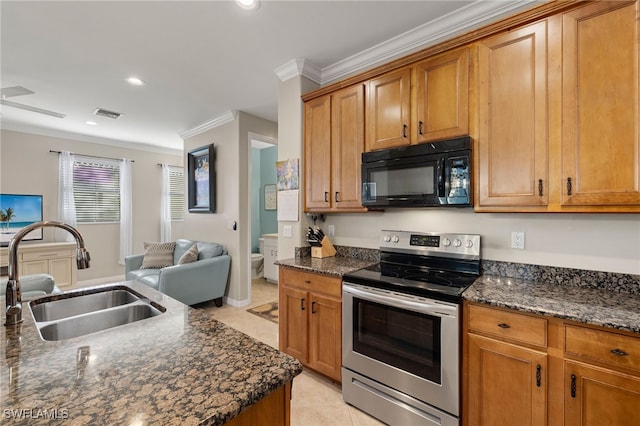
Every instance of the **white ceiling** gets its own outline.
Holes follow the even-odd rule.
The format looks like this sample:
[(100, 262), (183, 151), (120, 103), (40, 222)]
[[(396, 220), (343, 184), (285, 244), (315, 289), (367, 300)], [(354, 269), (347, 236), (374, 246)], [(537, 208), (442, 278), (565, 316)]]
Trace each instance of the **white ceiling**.
[[(277, 122), (277, 85), (295, 59), (302, 59), (316, 81), (325, 84), (390, 60), (532, 5), (533, 1), (264, 1), (256, 12), (243, 10), (230, 1), (2, 1), (0, 5), (1, 23), (1, 87), (22, 86), (36, 93), (11, 97), (6, 100), (65, 114), (62, 119), (4, 105), (0, 107), (2, 128), (98, 142), (114, 142), (142, 148), (146, 145), (182, 150), (182, 134), (233, 111), (242, 111)], [(92, 115), (96, 107), (120, 112), (124, 115), (116, 120)], [(146, 80), (146, 86), (134, 87), (124, 81), (130, 75)], [(96, 126), (86, 125), (88, 119), (97, 122)]]

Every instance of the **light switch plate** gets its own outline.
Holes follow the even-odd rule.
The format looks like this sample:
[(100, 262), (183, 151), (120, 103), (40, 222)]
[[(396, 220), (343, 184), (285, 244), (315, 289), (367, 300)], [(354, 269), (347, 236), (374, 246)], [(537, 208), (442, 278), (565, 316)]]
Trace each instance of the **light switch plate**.
[(285, 225), (283, 228), (283, 236), (289, 238), (293, 237), (292, 236), (292, 226), (290, 225)]

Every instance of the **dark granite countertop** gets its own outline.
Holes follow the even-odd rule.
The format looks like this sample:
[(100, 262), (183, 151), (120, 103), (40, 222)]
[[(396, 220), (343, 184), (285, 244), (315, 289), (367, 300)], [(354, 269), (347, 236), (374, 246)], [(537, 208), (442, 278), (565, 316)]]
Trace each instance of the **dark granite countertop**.
[(345, 274), (371, 265), (378, 262), (374, 260), (361, 259), (350, 257), (335, 256), (333, 257), (319, 258), (307, 257), (286, 259), (275, 261), (277, 265), (298, 269), (306, 271), (341, 277)]
[(488, 275), (483, 275), (463, 293), (463, 299), (475, 302), (527, 312), (572, 320), (584, 323), (640, 333), (640, 294), (612, 291), (607, 288), (586, 288), (541, 281), (527, 280)]
[[(152, 318), (84, 336), (56, 342), (41, 340), (29, 309), (24, 302), (24, 322), (16, 327), (1, 326), (3, 336), (0, 345), (3, 366), (0, 375), (0, 396), (3, 424), (35, 424), (52, 422), (44, 410), (71, 425), (102, 424), (146, 425), (151, 424), (173, 425), (222, 424), (300, 374), (303, 366), (296, 359), (217, 321), (205, 312), (184, 305), (140, 283), (126, 281), (124, 284), (166, 308), (166, 312)], [(81, 351), (88, 355), (88, 362), (79, 361)]]

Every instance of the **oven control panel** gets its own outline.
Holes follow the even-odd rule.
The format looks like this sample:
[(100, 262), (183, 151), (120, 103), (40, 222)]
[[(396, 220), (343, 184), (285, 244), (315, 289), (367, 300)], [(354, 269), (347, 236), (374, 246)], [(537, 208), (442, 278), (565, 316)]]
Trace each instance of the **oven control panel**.
[(382, 230), (380, 240), (380, 249), (386, 251), (393, 251), (429, 255), (460, 257), (480, 257), (480, 235), (474, 234), (430, 233), (406, 231)]

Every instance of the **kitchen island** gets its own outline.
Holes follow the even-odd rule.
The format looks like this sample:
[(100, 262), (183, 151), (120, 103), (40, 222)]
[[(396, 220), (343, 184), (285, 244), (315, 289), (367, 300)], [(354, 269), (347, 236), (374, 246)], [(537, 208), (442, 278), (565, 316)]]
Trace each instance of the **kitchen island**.
[(107, 424), (145, 425), (150, 424), (175, 425), (219, 424), (249, 418), (253, 425), (257, 417), (269, 424), (273, 421), (262, 415), (252, 417), (252, 412), (261, 404), (266, 413), (279, 412), (283, 424), (288, 424), (291, 381), (302, 371), (302, 366), (296, 359), (217, 321), (205, 312), (187, 306), (140, 283), (127, 281), (122, 283), (167, 310), (157, 316), (100, 332), (61, 341), (43, 341), (40, 337), (27, 303), (23, 303), (23, 323), (14, 327), (2, 326), (3, 337), (0, 346), (3, 363), (0, 379), (0, 403), (3, 424), (19, 424), (50, 423), (53, 418), (70, 425)]

